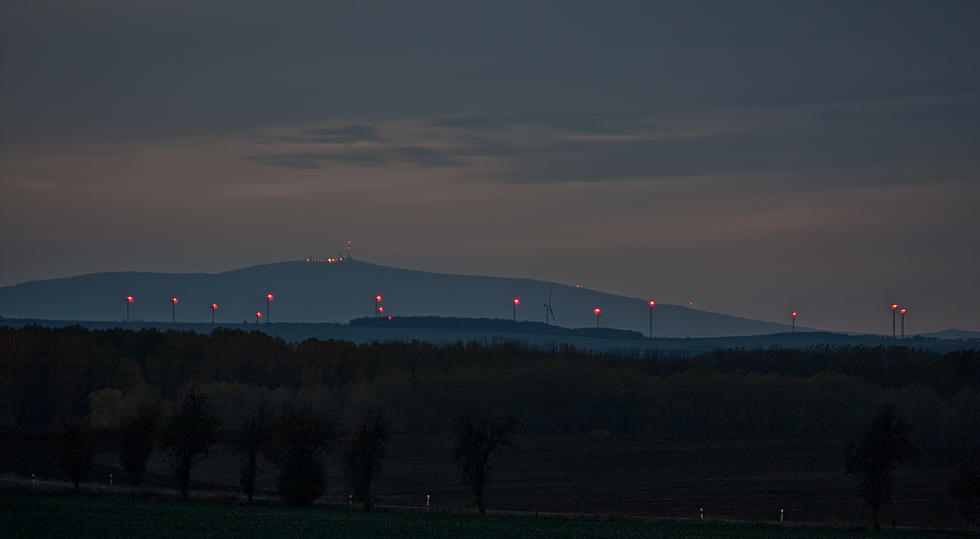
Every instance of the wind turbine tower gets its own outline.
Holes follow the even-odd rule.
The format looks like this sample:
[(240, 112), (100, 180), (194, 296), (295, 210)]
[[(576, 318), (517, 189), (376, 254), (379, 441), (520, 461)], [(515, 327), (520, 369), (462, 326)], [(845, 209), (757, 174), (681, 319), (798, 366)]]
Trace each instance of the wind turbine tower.
[(549, 298), (548, 303), (544, 304), (546, 311), (546, 324), (550, 323), (549, 322), (549, 318), (557, 324), (557, 322), (553, 312), (552, 305), (553, 289), (553, 285), (549, 294)]

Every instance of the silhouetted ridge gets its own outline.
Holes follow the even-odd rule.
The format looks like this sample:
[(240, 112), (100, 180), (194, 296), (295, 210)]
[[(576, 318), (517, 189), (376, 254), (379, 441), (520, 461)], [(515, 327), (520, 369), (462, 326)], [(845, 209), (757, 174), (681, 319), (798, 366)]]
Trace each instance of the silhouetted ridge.
[(410, 329), (471, 330), (518, 334), (620, 339), (645, 339), (644, 335), (637, 331), (608, 328), (566, 328), (539, 322), (520, 321), (492, 318), (470, 318), (423, 316), (407, 317), (360, 318), (349, 321), (349, 325), (356, 327), (385, 327)]

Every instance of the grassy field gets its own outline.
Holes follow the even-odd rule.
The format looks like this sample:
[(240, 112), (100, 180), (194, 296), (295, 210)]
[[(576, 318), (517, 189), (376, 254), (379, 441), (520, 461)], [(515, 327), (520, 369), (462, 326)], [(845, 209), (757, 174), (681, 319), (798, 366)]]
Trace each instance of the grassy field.
[(965, 537), (971, 534), (933, 531), (888, 530), (879, 534), (851, 529), (784, 527), (774, 525), (747, 525), (666, 521), (656, 522), (603, 518), (565, 518), (545, 516), (475, 516), (429, 512), (377, 512), (368, 514), (320, 507), (304, 509), (196, 501), (185, 503), (167, 500), (132, 499), (127, 497), (86, 493), (38, 492), (21, 490), (0, 492), (0, 538), (95, 538), (134, 537), (175, 539), (184, 537), (275, 538), (306, 537), (377, 538), (568, 538), (767, 538), (952, 537)]

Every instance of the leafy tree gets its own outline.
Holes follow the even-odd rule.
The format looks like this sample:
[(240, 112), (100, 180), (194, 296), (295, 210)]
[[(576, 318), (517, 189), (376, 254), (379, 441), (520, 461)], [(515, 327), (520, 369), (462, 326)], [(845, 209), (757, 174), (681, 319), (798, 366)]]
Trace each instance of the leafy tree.
[(368, 412), (364, 417), (360, 426), (349, 434), (344, 451), (344, 475), (348, 489), (355, 500), (362, 503), (364, 511), (370, 511), (372, 498), (371, 491), (371, 483), (374, 476), (380, 470), (382, 462), (385, 456), (385, 446), (390, 427), (390, 423), (379, 413)]
[(74, 485), (76, 492), (80, 489), (79, 483), (86, 477), (91, 468), (93, 448), (93, 437), (91, 428), (87, 423), (80, 421), (75, 421), (62, 426), (57, 433), (58, 459), (59, 466)]
[(516, 432), (516, 422), (511, 416), (503, 421), (496, 421), (488, 417), (476, 417), (475, 411), (470, 410), (460, 417), (454, 429), (455, 444), (454, 459), (459, 465), (461, 469), (463, 482), (471, 487), (476, 497), (480, 515), (485, 517), (485, 489), (490, 477), (491, 467), (491, 459), (495, 452), (504, 447), (513, 447), (513, 436)]
[(161, 421), (161, 416), (159, 408), (144, 406), (134, 415), (123, 415), (120, 419), (118, 431), (119, 435), (119, 459), (122, 466), (127, 472), (134, 487), (138, 487), (145, 470), (147, 460), (155, 445), (157, 432)]
[(873, 513), (875, 531), (881, 531), (879, 513), (882, 504), (890, 501), (893, 488), (892, 472), (896, 464), (913, 463), (919, 452), (911, 443), (909, 438), (913, 428), (911, 423), (898, 417), (894, 406), (885, 404), (881, 406), (868, 422), (861, 444), (850, 443), (845, 463), (847, 474), (857, 476), (862, 494), (871, 507)]
[(980, 476), (976, 467), (971, 463), (964, 463), (958, 469), (957, 473), (949, 482), (949, 491), (952, 498), (963, 502), (962, 512), (968, 524), (972, 521), (972, 516), (978, 499), (980, 499)]
[(278, 485), (279, 494), (291, 505), (299, 507), (308, 505), (325, 493), (327, 483), (326, 471), (322, 462), (323, 454), (331, 451), (332, 446), (337, 440), (337, 426), (333, 420), (316, 412), (312, 407), (298, 407), (284, 406), (282, 413), (272, 422), (272, 441), (270, 449), (270, 457), (279, 470)]
[(238, 445), (239, 450), (245, 454), (245, 462), (241, 468), (241, 485), (249, 503), (252, 504), (258, 469), (257, 457), (262, 448), (266, 444), (269, 433), (267, 408), (264, 404), (260, 404), (254, 412), (244, 419), (242, 432)]
[(162, 445), (168, 452), (171, 462), (171, 468), (176, 474), (183, 501), (187, 501), (190, 478), (190, 472), (194, 465), (209, 454), (210, 447), (216, 442), (220, 421), (208, 401), (208, 395), (192, 387), (187, 391), (179, 404), (175, 403), (172, 413), (164, 425), (161, 438)]

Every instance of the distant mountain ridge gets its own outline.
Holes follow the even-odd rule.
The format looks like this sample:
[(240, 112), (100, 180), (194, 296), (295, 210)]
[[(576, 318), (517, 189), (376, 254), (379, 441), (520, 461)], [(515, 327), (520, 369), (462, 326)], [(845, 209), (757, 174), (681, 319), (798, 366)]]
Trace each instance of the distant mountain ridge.
[[(302, 261), (272, 263), (213, 274), (203, 273), (174, 274), (138, 272), (93, 273), (69, 278), (33, 281), (0, 288), (0, 316), (9, 318), (94, 321), (125, 320), (127, 296), (133, 296), (129, 316), (134, 320), (169, 322), (174, 314), (177, 322), (210, 322), (213, 302), (217, 304), (216, 320), (225, 323), (255, 322), (257, 312), (274, 322), (318, 323), (322, 322), (345, 323), (353, 319), (374, 316), (375, 297), (381, 295), (384, 314), (402, 317), (513, 318), (513, 299), (520, 298), (516, 319), (545, 323), (545, 305), (553, 289), (552, 305), (559, 327), (596, 327), (595, 307), (602, 309), (599, 326), (648, 334), (650, 310), (647, 301), (566, 285), (528, 279), (444, 274), (388, 267), (349, 259), (334, 262)], [(772, 334), (790, 330), (790, 325), (742, 318), (685, 307), (658, 303), (653, 311), (653, 335), (664, 337), (711, 337)], [(275, 296), (267, 312), (266, 294)]]

